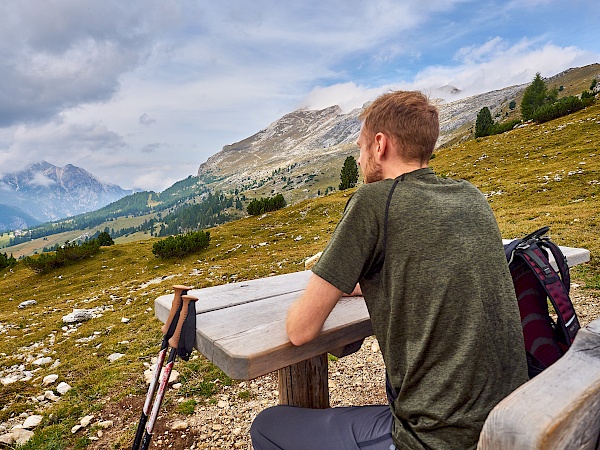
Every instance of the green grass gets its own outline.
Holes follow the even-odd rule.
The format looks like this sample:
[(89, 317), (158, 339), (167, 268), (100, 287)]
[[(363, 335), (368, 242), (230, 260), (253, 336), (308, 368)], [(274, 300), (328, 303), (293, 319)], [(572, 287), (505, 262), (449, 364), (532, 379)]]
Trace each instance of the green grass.
[[(154, 299), (171, 291), (172, 284), (187, 284), (197, 288), (303, 270), (305, 259), (323, 249), (340, 217), (351, 190), (297, 203), (264, 216), (249, 217), (211, 229), (211, 242), (208, 249), (182, 259), (160, 260), (152, 254), (153, 238), (101, 248), (101, 253), (85, 261), (44, 275), (36, 275), (19, 263), (13, 270), (0, 270), (0, 373), (17, 364), (32, 365), (21, 355), (30, 354), (37, 356), (43, 347), (54, 360), (61, 359), (57, 369), (41, 366), (31, 381), (0, 386), (0, 422), (24, 412), (44, 414), (45, 420), (25, 449), (62, 449), (85, 448), (88, 436), (81, 432), (74, 435), (69, 431), (84, 415), (93, 413), (99, 416), (111, 405), (132, 398), (144, 398), (146, 390), (143, 372), (156, 354), (161, 340), (160, 324), (153, 316)], [(573, 115), (540, 125), (533, 125), (503, 134), (458, 144), (438, 151), (432, 164), (436, 173), (470, 180), (488, 195), (505, 239), (517, 237), (548, 224), (554, 240), (561, 245), (585, 247), (591, 251), (591, 262), (572, 271), (574, 280), (597, 298), (600, 290), (600, 242), (597, 238), (600, 221), (600, 156), (595, 147), (600, 140), (600, 106), (596, 105)], [(177, 363), (182, 387), (168, 391), (164, 405), (165, 411), (177, 412), (178, 406), (190, 412), (197, 403), (215, 403), (224, 386), (235, 383), (201, 356)], [(44, 410), (29, 398), (43, 393), (42, 377), (53, 372), (74, 388), (60, 400)], [(65, 332), (62, 317), (76, 308), (106, 307), (101, 316), (84, 323), (72, 333)], [(124, 449), (133, 430), (121, 431), (113, 428), (112, 433), (119, 434)], [(22, 311), (17, 304), (34, 298), (38, 303)], [(107, 358), (113, 352), (125, 353), (125, 357), (110, 364)], [(129, 323), (121, 323), (121, 317), (130, 318)], [(186, 398), (182, 404), (176, 398)]]

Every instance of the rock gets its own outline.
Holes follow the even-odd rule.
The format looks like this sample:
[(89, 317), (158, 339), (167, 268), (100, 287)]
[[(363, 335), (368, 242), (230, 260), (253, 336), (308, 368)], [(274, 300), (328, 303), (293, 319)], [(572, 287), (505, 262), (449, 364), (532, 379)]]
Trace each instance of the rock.
[(43, 378), (43, 382), (42, 382), (44, 386), (52, 384), (57, 381), (57, 380), (59, 376), (55, 374), (50, 374), (52, 375), (47, 375), (47, 376)]
[(65, 382), (60, 382), (56, 389), (61, 395), (62, 395), (66, 394), (71, 388), (71, 386)]
[(119, 353), (114, 353), (108, 356), (108, 360), (111, 362), (113, 362), (125, 356), (125, 354)]
[(83, 428), (80, 424), (76, 424), (78, 425), (73, 426), (71, 430), (72, 434), (74, 434), (82, 428)]
[(6, 446), (14, 444), (15, 440), (13, 433), (11, 433), (13, 432), (1, 435), (0, 436), (0, 444), (6, 445)]
[[(154, 373), (155, 367), (155, 365), (149, 369), (144, 372), (144, 374), (145, 380), (148, 385), (151, 381)], [(169, 378), (169, 384), (173, 384), (178, 382), (180, 375), (176, 370), (172, 370), (170, 375)], [(161, 379), (164, 372), (164, 367), (161, 373)]]
[(34, 432), (24, 429), (13, 429), (11, 432), (14, 438), (14, 442), (18, 445), (23, 445), (29, 441), (34, 434)]
[(96, 426), (105, 429), (113, 426), (114, 422), (110, 420), (106, 420), (108, 421), (101, 421), (96, 423)]
[(23, 309), (27, 307), (27, 306), (31, 306), (36, 304), (38, 303), (34, 300), (28, 300), (19, 304), (18, 307), (19, 309)]
[(60, 400), (60, 397), (56, 395), (51, 391), (46, 391), (44, 395), (44, 399), (50, 400), (54, 402)]
[(23, 424), (22, 427), (26, 429), (29, 429), (37, 427), (41, 422), (43, 418), (41, 415), (32, 415), (27, 418)]
[(170, 429), (173, 431), (181, 431), (187, 429), (189, 425), (188, 424), (187, 422), (180, 420), (176, 420), (171, 424)]
[(80, 421), (80, 423), (82, 427), (86, 427), (89, 426), (89, 425), (94, 418), (94, 415), (85, 415)]
[(63, 323), (74, 323), (81, 322), (89, 320), (93, 318), (93, 312), (89, 310), (83, 309), (74, 309), (72, 313), (69, 314), (62, 317)]
[(130, 319), (125, 317), (124, 316), (121, 320), (122, 323), (129, 323), (130, 321)]
[(33, 365), (37, 365), (39, 366), (48, 364), (52, 362), (52, 358), (50, 357), (43, 357), (37, 359), (32, 362)]
[(217, 405), (218, 408), (227, 408), (225, 407), (229, 406), (227, 401), (222, 400), (218, 402)]

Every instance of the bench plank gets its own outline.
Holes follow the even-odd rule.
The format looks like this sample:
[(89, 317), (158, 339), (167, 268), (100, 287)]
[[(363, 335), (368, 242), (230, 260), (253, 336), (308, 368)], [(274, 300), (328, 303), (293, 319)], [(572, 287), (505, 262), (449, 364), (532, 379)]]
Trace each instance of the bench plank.
[(478, 450), (501, 450), (505, 449), (524, 450), (564, 449), (595, 450), (599, 442), (600, 426), (600, 318), (579, 331), (571, 348), (561, 359), (533, 379), (523, 385), (498, 404), (492, 411), (485, 422), (478, 445)]

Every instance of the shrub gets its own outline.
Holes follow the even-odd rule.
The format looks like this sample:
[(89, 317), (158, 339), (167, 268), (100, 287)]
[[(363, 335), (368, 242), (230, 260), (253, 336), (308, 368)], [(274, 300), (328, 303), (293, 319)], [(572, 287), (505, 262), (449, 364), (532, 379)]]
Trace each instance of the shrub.
[(99, 243), (100, 246), (109, 246), (114, 245), (114, 242), (112, 238), (108, 232), (104, 231), (98, 234), (97, 239)]
[(547, 104), (537, 109), (533, 116), (533, 120), (537, 123), (543, 123), (575, 112), (584, 108), (585, 106), (580, 98), (573, 96), (568, 96), (552, 104)]
[(73, 242), (66, 241), (64, 245), (56, 248), (55, 253), (44, 253), (36, 258), (32, 257), (26, 257), (23, 261), (27, 267), (36, 273), (41, 274), (47, 273), (56, 268), (61, 267), (68, 263), (85, 259), (90, 257), (100, 251), (100, 245), (97, 239), (93, 239), (80, 244)]
[(178, 257), (186, 256), (208, 247), (210, 240), (210, 232), (198, 231), (175, 236), (170, 236), (153, 244), (152, 252), (155, 256), (163, 258)]
[(276, 210), (280, 209), (286, 206), (286, 202), (282, 194), (278, 194), (273, 197), (267, 198), (253, 199), (247, 207), (248, 214), (253, 215), (257, 215)]
[(1, 270), (8, 267), (13, 267), (17, 262), (15, 258), (14, 258), (12, 254), (9, 256), (5, 253), (0, 253), (0, 270)]

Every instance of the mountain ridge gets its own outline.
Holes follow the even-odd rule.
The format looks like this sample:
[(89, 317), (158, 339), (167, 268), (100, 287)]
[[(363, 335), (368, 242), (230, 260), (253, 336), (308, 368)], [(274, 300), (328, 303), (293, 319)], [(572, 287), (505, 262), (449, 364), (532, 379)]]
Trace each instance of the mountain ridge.
[[(117, 185), (103, 182), (86, 170), (68, 163), (63, 167), (56, 166), (46, 161), (42, 161), (30, 165), (21, 171), (5, 174), (0, 177), (0, 204), (17, 208), (39, 222), (55, 220), (95, 210), (133, 193), (131, 190), (125, 190)], [(4, 216), (0, 216), (0, 229), (7, 229)]]

